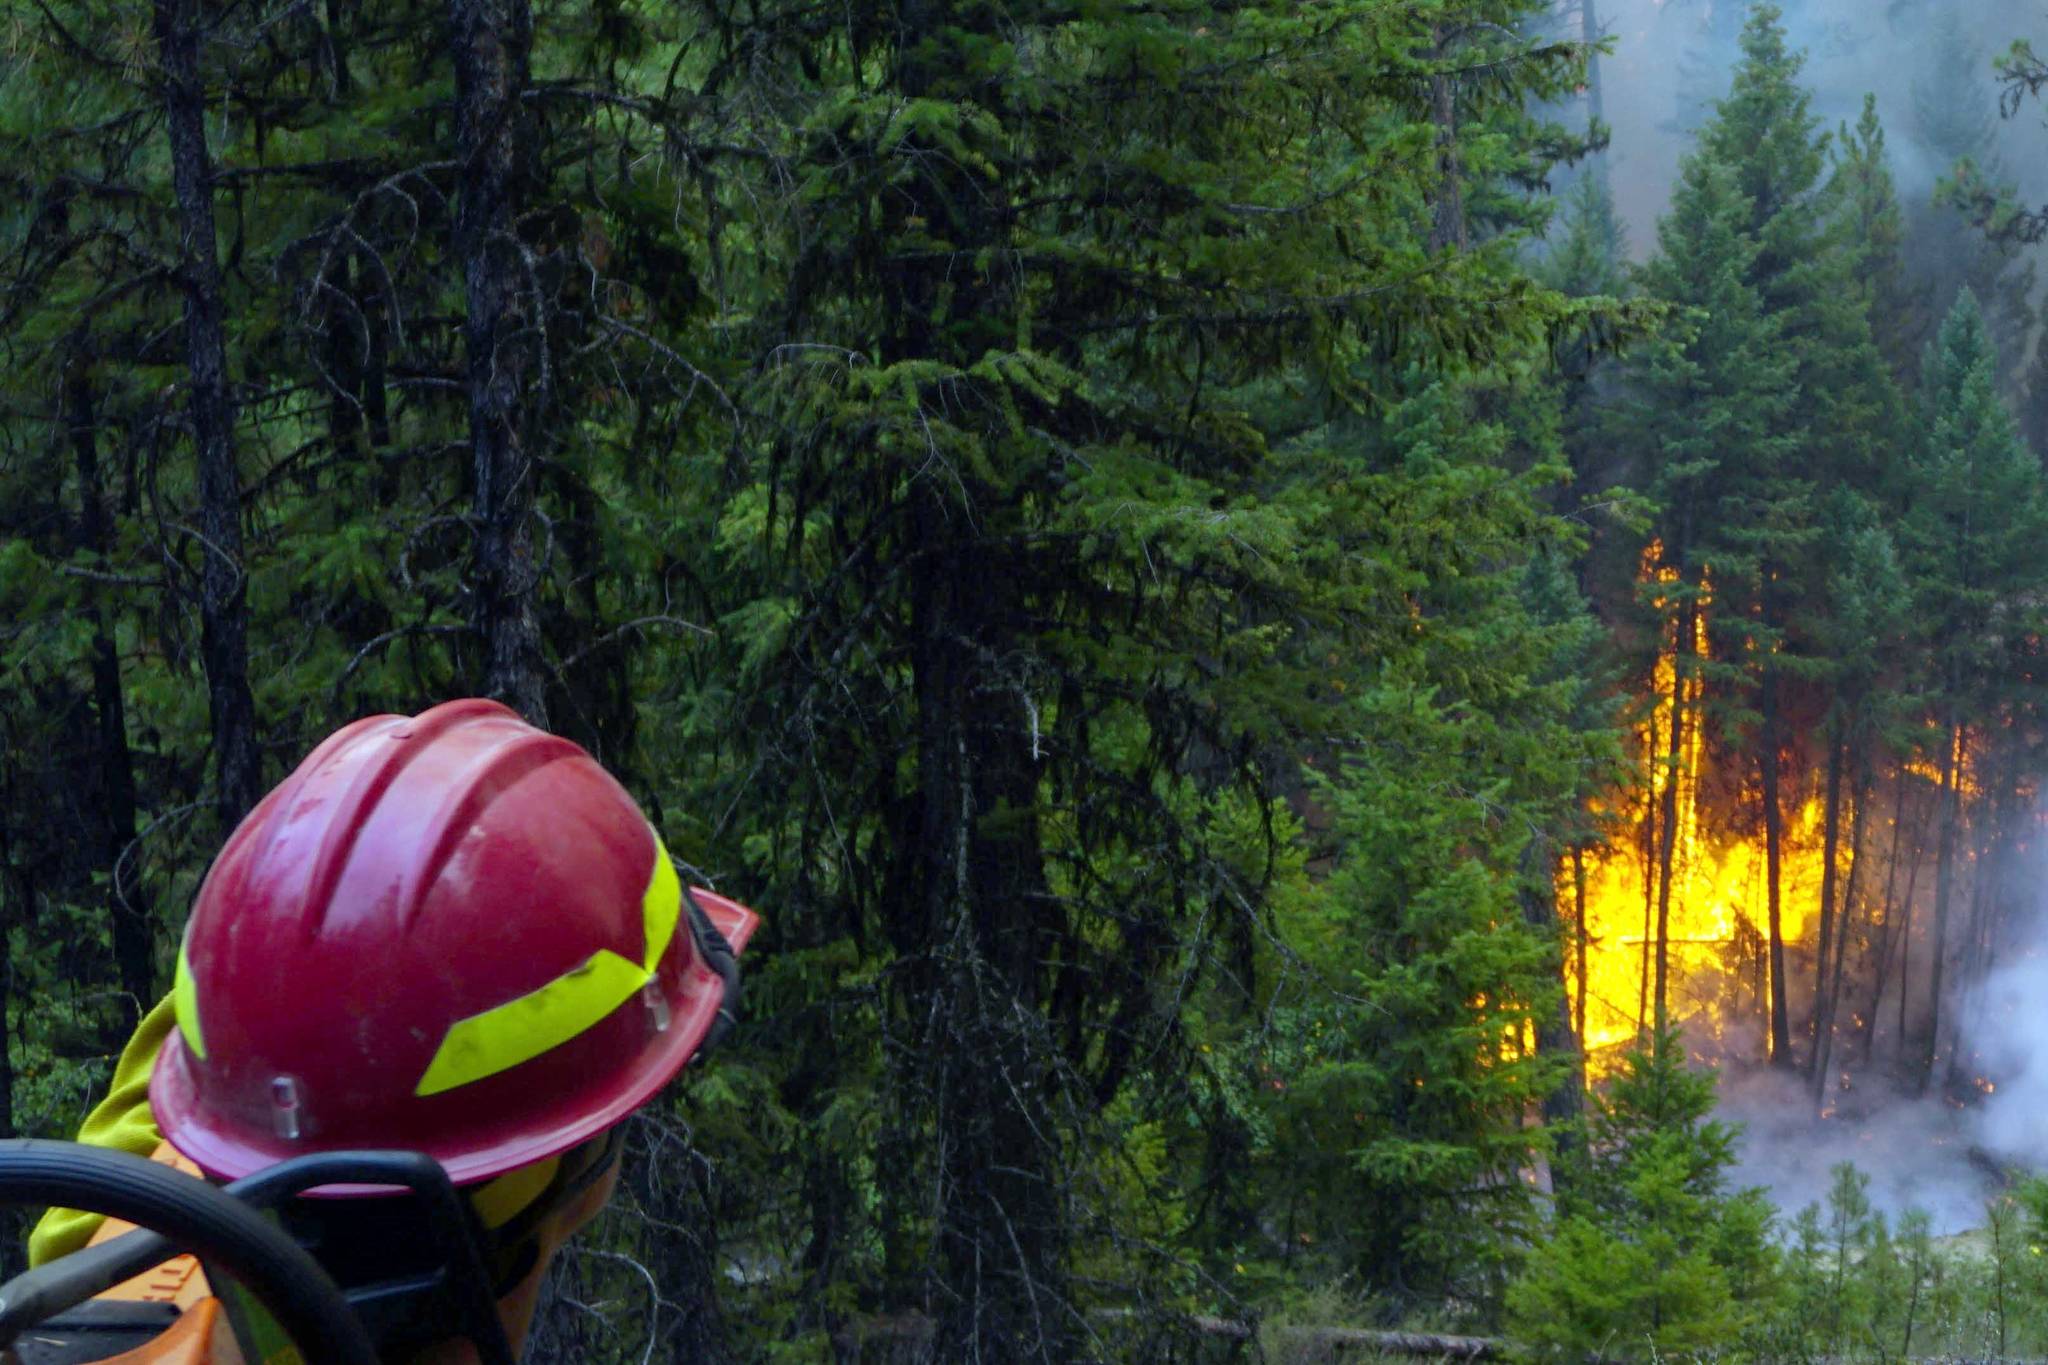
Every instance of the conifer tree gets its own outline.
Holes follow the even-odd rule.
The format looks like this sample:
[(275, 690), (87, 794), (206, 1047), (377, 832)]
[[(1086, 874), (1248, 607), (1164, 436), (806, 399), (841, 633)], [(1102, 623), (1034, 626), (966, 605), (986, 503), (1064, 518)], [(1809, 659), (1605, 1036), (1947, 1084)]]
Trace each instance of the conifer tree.
[[(1803, 465), (1814, 490), (1811, 566), (1796, 602), (1807, 678), (1825, 697), (1824, 743), (1817, 764), (1823, 771), (1822, 864), (1810, 1030), (1816, 1041), (1807, 1062), (1816, 1087), (1822, 1083), (1854, 894), (1874, 736), (1875, 685), (1868, 630), (1887, 619), (1882, 604), (1867, 600), (1870, 583), (1838, 572), (1843, 562), (1856, 562), (1878, 574), (1889, 562), (1887, 545), (1868, 541), (1874, 509), (1895, 481), (1907, 428), (1905, 403), (1880, 340), (1887, 309), (1898, 305), (1896, 211), (1873, 101), (1868, 99), (1855, 133), (1843, 128), (1833, 173), (1820, 199), (1821, 232), (1806, 268), (1818, 283), (1805, 310), (1798, 419), (1810, 434)], [(1844, 849), (1850, 850), (1849, 873), (1842, 875)]]
[(1600, 1098), (1584, 1160), (1590, 1169), (1560, 1204), (1556, 1235), (1536, 1249), (1506, 1298), (1515, 1340), (1539, 1354), (1570, 1359), (1661, 1356), (1738, 1339), (1747, 1325), (1767, 1315), (1776, 1288), (1769, 1208), (1761, 1191), (1728, 1188), (1738, 1131), (1711, 1117), (1715, 1102), (1713, 1076), (1691, 1070), (1669, 1033), (1628, 1055), (1623, 1072)]
[(1883, 127), (1877, 115), (1875, 95), (1866, 94), (1862, 112), (1853, 130), (1844, 124), (1836, 133), (1826, 208), (1840, 236), (1836, 249), (1844, 254), (1843, 273), (1867, 292), (1867, 310), (1870, 329), (1896, 380), (1906, 384), (1917, 367), (1918, 313), (1925, 308), (1925, 290), (1909, 283), (1903, 257), (1905, 229)]
[[(1768, 313), (1751, 279), (1761, 250), (1749, 231), (1753, 205), (1738, 189), (1733, 169), (1702, 153), (1686, 160), (1670, 213), (1659, 225), (1660, 254), (1643, 273), (1645, 293), (1682, 311), (1682, 327), (1648, 350), (1633, 372), (1632, 393), (1622, 415), (1621, 436), (1643, 453), (1643, 486), (1657, 504), (1656, 545), (1671, 579), (1648, 587), (1660, 619), (1652, 639), (1672, 644), (1675, 660), (1671, 713), (1659, 762), (1675, 774), (1687, 740), (1707, 719), (1692, 699), (1707, 681), (1726, 687), (1732, 675), (1692, 649), (1698, 622), (1710, 603), (1739, 602), (1740, 581), (1727, 574), (1733, 525), (1758, 526), (1757, 514), (1798, 443), (1784, 428), (1794, 403), (1794, 363), (1783, 338), (1784, 318)], [(1654, 1017), (1660, 1032), (1668, 1019), (1667, 934), (1673, 891), (1678, 782), (1666, 780), (1662, 808), (1655, 813)], [(1771, 1013), (1774, 1054), (1789, 1040), (1781, 989), (1776, 988)]]
[[(1436, 625), (1360, 668), (1337, 702), (1359, 727), (1340, 764), (1317, 785), (1336, 852), (1328, 880), (1293, 897), (1286, 921), (1308, 964), (1337, 984), (1276, 1012), (1287, 1044), (1273, 1056), (1275, 1147), (1259, 1187), (1288, 1224), (1308, 1234), (1337, 1273), (1426, 1292), (1493, 1295), (1536, 1211), (1515, 1172), (1552, 1138), (1577, 1129), (1578, 1060), (1561, 981), (1565, 951), (1554, 896), (1560, 852), (1582, 833), (1582, 802), (1614, 775), (1612, 716), (1598, 677), (1583, 671), (1594, 624), (1556, 561), (1569, 540), (1534, 555), (1520, 537), (1562, 532), (1537, 510), (1550, 465), (1513, 478), (1500, 469), (1502, 429), (1473, 420), (1475, 395), (1446, 384), (1429, 388), (1388, 414), (1386, 446), (1356, 478), (1367, 505), (1452, 494), (1490, 511), (1470, 529), (1521, 527), (1491, 544), (1467, 540), (1456, 572), (1439, 571), (1417, 600)], [(1561, 1130), (1553, 1134), (1497, 1120), (1536, 1103)]]
[[(1266, 766), (1342, 743), (1311, 680), (1405, 652), (1425, 586), (1469, 571), (1396, 569), (1409, 550), (1378, 551), (1381, 495), (1426, 524), (1425, 558), (1459, 554), (1461, 516), (1396, 466), (1373, 478), (1355, 401), (1425, 387), (1408, 362), (1485, 365), (1565, 309), (1555, 296), (1502, 291), (1517, 243), (1492, 241), (1482, 217), (1446, 231), (1448, 176), (1469, 212), (1523, 154), (1487, 141), (1493, 114), (1519, 118), (1524, 88), (1555, 97), (1573, 75), (1574, 48), (1528, 50), (1511, 34), (1527, 5), (1466, 5), (1432, 23), (1363, 3), (1269, 20), (1215, 9), (1191, 15), (852, 9), (846, 49), (788, 30), (783, 80), (831, 110), (832, 138), (792, 137), (771, 181), (809, 186), (782, 221), (751, 229), (776, 307), (758, 315), (761, 368), (747, 389), (769, 439), (746, 455), (719, 521), (726, 582), (754, 586), (726, 627), (749, 641), (723, 734), (753, 745), (724, 761), (755, 810), (831, 809), (773, 863), (806, 870), (815, 932), (868, 942), (883, 984), (885, 1146), (900, 1155), (877, 1171), (882, 1292), (940, 1305), (939, 1353), (1063, 1358), (1075, 1327), (1076, 1181), (1087, 1181), (1106, 1135), (1088, 1117), (1124, 1094), (1144, 1122), (1185, 1113), (1185, 1089), (1138, 1084), (1133, 1067), (1185, 1045), (1188, 973), (1221, 956), (1211, 1014), (1248, 1009), (1258, 934), (1243, 918), (1277, 871), (1221, 853), (1228, 814), (1261, 809)], [(1392, 120), (1416, 136), (1407, 160), (1359, 180), (1349, 132)], [(1358, 64), (1398, 50), (1399, 91), (1384, 103), (1357, 82)], [(1461, 301), (1485, 296), (1502, 309), (1481, 329)], [(1456, 76), (1449, 126), (1438, 94)], [(765, 74), (751, 46), (733, 62)]]
[(2003, 664), (2015, 640), (2033, 627), (2034, 598), (2045, 579), (2037, 548), (2048, 531), (2040, 463), (2019, 440), (2015, 422), (1998, 397), (1996, 345), (1973, 293), (1964, 287), (1924, 359), (1921, 384), (1921, 437), (1908, 469), (1909, 497), (1900, 534), (1917, 617), (1926, 633), (1930, 696), (1934, 710), (1934, 758), (1939, 774), (1936, 867), (1927, 1022), (1918, 1060), (1923, 1080), (1931, 1073), (1939, 1043), (1963, 812), (1961, 765), (1971, 729), (1989, 724), (2003, 702)]
[(1573, 297), (1620, 296), (1625, 289), (1627, 252), (1625, 228), (1617, 215), (1610, 186), (1599, 176), (1579, 177), (1567, 196), (1542, 267), (1545, 280), (1561, 292)]

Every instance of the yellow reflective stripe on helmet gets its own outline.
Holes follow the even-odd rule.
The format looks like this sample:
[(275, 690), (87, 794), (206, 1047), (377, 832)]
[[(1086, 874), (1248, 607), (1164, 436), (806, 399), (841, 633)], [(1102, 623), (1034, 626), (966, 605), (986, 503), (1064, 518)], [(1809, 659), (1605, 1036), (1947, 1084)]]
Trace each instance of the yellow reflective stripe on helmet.
[(657, 836), (657, 856), (653, 875), (643, 899), (644, 951), (643, 968), (650, 976), (666, 951), (679, 920), (682, 900), (681, 883), (670, 859)]
[(562, 1045), (610, 1015), (646, 985), (672, 939), (680, 914), (682, 886), (657, 836), (655, 867), (643, 899), (644, 964), (636, 964), (604, 948), (579, 966), (525, 995), (452, 1024), (414, 1092), (424, 1098), (500, 1073)]
[(532, 992), (453, 1024), (415, 1090), (418, 1097), (436, 1094), (501, 1072), (561, 1045), (607, 1017), (645, 984), (648, 973), (610, 950), (600, 950), (580, 966)]
[(172, 997), (175, 1018), (186, 1045), (195, 1058), (204, 1061), (205, 1051), (196, 998), (196, 986), (190, 967), (185, 945), (181, 942), (175, 965)]

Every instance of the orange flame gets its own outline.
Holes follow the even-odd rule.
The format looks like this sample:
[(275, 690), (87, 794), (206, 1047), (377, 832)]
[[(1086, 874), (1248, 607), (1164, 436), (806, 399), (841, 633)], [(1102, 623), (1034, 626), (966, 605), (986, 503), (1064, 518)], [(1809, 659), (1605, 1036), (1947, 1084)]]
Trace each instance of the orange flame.
[[(1769, 990), (1767, 944), (1767, 855), (1763, 834), (1736, 834), (1710, 829), (1701, 816), (1700, 787), (1705, 756), (1700, 711), (1704, 685), (1698, 665), (1708, 647), (1709, 582), (1692, 614), (1691, 638), (1681, 640), (1681, 615), (1667, 611), (1664, 641), (1651, 675), (1655, 698), (1636, 735), (1648, 779), (1622, 809), (1606, 811), (1631, 833), (1584, 854), (1583, 963), (1570, 953), (1566, 985), (1574, 1002), (1586, 976), (1582, 1041), (1594, 1076), (1610, 1073), (1619, 1063), (1613, 1052), (1636, 1041), (1655, 1013), (1652, 982), (1659, 948), (1667, 961), (1669, 1011), (1673, 1020), (1686, 1026), (1696, 1048), (1709, 1038), (1723, 1042), (1744, 995), (1757, 1003), (1752, 1017), (1762, 1020)], [(1812, 794), (1787, 812), (1781, 844), (1779, 924), (1788, 946), (1808, 935), (1822, 880), (1824, 800)], [(1674, 782), (1670, 907), (1665, 942), (1655, 942), (1664, 799)], [(1644, 554), (1645, 578), (1658, 583), (1676, 583), (1678, 571), (1658, 563), (1662, 548), (1654, 543)], [(1574, 869), (1568, 861), (1559, 873), (1560, 905), (1578, 904)], [(1672, 724), (1683, 724), (1675, 765), (1668, 759)]]

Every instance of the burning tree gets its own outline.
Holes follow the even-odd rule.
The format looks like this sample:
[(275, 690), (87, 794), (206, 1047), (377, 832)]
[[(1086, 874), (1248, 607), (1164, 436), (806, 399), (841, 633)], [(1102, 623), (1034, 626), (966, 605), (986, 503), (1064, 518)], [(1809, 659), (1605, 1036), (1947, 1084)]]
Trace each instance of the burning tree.
[(1842, 1039), (1859, 1036), (1868, 1061), (1887, 997), (1899, 1004), (1890, 1051), (1919, 1084), (1956, 1031), (1943, 999), (1987, 970), (2010, 918), (2007, 886), (2038, 770), (2034, 649), (2041, 590), (2042, 476), (1997, 397), (1997, 355), (1981, 313), (1967, 293), (1927, 357), (1919, 419), (1909, 421), (1882, 338), (1898, 332), (1897, 244), (1895, 203), (1874, 108), (1843, 139), (1833, 167), (1774, 7), (1757, 6), (1742, 37), (1744, 60), (1684, 169), (1641, 287), (1671, 311), (1672, 325), (1623, 372), (1623, 395), (1591, 429), (1656, 505), (1628, 590), (1605, 588), (1606, 608), (1635, 657), (1634, 780), (1599, 804), (1617, 833), (1559, 871), (1579, 914), (1572, 990), (1589, 1049), (1662, 1036), (1667, 1022), (1693, 1022), (1693, 1045), (1807, 1068), (1822, 1102), (1842, 1072)]

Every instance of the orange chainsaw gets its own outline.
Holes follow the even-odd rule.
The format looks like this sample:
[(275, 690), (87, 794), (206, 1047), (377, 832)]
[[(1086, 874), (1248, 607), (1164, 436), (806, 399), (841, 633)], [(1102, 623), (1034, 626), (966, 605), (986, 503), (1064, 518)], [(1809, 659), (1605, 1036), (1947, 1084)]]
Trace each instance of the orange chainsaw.
[[(522, 1228), (486, 1229), (434, 1159), (412, 1152), (333, 1152), (296, 1157), (220, 1188), (165, 1146), (155, 1159), (55, 1140), (0, 1140), (0, 1205), (53, 1205), (104, 1214), (108, 1220), (88, 1247), (0, 1284), (0, 1365), (377, 1365), (437, 1340), (467, 1338), (483, 1365), (517, 1365), (496, 1310), (497, 1293), (532, 1267), (517, 1256)], [(597, 1159), (563, 1175), (534, 1205), (543, 1210), (575, 1197), (618, 1158), (616, 1135)], [(390, 1198), (319, 1197), (374, 1192)]]

